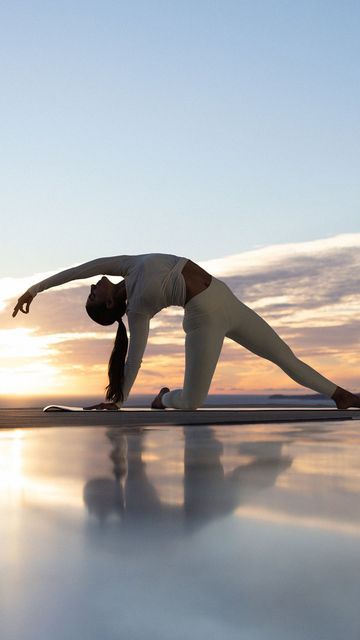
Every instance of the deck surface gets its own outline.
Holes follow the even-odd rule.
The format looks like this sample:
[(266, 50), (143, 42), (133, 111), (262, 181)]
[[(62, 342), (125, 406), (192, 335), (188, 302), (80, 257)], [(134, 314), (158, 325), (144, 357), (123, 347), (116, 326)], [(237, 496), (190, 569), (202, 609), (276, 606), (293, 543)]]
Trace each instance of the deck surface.
[(62, 426), (125, 426), (164, 425), (200, 425), (266, 423), (341, 420), (360, 420), (360, 409), (341, 411), (335, 408), (313, 407), (257, 407), (236, 408), (226, 407), (197, 409), (197, 411), (155, 410), (140, 408), (128, 408), (118, 412), (101, 411), (79, 412), (44, 412), (39, 409), (0, 409), (0, 428), (38, 428)]

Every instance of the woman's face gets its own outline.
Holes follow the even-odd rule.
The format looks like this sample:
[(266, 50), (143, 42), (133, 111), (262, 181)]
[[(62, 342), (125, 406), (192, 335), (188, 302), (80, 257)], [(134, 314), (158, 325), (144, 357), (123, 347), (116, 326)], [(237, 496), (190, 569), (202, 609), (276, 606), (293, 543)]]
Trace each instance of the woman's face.
[(105, 304), (110, 307), (113, 306), (113, 285), (106, 276), (103, 276), (95, 285), (91, 285), (90, 289), (90, 293), (87, 299), (86, 306), (93, 305)]

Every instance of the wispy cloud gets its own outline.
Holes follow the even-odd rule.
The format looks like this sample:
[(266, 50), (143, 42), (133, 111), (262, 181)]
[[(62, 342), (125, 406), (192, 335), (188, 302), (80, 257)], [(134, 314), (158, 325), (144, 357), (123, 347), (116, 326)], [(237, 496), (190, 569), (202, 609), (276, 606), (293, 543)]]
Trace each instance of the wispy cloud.
[[(359, 385), (360, 294), (358, 288), (360, 260), (360, 234), (346, 234), (322, 240), (271, 246), (201, 263), (204, 268), (225, 281), (237, 296), (262, 316), (286, 340), (297, 355), (339, 384), (357, 389)], [(39, 393), (49, 391), (56, 378), (56, 389), (64, 392), (101, 393), (106, 381), (107, 362), (116, 327), (98, 327), (88, 317), (83, 306), (88, 292), (88, 283), (76, 282), (38, 295), (32, 305), (30, 314), (12, 319), (11, 312), (18, 296), (31, 284), (50, 274), (46, 273), (23, 279), (0, 279), (0, 299), (4, 307), (0, 315), (2, 355), (1, 371), (7, 388), (14, 372), (31, 366), (44, 367), (44, 377), (37, 375)], [(184, 334), (182, 328), (183, 309), (174, 307), (163, 311), (153, 319), (148, 346), (134, 392), (153, 392), (164, 382), (173, 387), (182, 384), (184, 360)], [(302, 390), (271, 363), (260, 359), (226, 339), (211, 391), (241, 392), (274, 389)], [(49, 378), (49, 366), (53, 374)]]

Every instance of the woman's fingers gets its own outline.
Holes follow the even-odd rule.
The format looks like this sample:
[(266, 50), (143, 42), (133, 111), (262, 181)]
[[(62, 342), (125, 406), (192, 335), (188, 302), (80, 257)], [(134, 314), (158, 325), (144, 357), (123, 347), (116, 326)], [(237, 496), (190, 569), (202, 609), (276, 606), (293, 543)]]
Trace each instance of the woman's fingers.
[(30, 305), (33, 299), (30, 293), (27, 292), (24, 294), (19, 298), (17, 303), (13, 310), (12, 317), (15, 317), (20, 310), (23, 314), (28, 314)]
[(117, 405), (113, 403), (100, 403), (90, 406), (84, 407), (82, 408), (89, 410), (104, 410), (117, 411), (118, 409)]
[(18, 302), (14, 309), (12, 316), (15, 317), (19, 311), (22, 311), (24, 314), (25, 312), (22, 308), (22, 304), (19, 302)]

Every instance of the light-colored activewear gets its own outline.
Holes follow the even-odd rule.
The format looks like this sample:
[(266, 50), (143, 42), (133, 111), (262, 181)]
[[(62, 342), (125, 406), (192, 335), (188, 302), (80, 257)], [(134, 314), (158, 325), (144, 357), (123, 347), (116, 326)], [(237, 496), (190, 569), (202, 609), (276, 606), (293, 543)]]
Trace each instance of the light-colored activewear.
[[(162, 309), (172, 305), (184, 307), (186, 296), (186, 284), (181, 271), (189, 259), (173, 255), (157, 253), (138, 255), (124, 255), (101, 258), (64, 270), (30, 287), (27, 291), (34, 297), (38, 293), (74, 280), (90, 278), (99, 275), (120, 276), (124, 277), (127, 296), (127, 306), (126, 311), (130, 336), (128, 351), (124, 371), (123, 394), (125, 402), (134, 383), (141, 365), (148, 338), (150, 319)], [(118, 402), (119, 408), (122, 403)]]
[(181, 272), (188, 259), (184, 257), (158, 253), (137, 255), (124, 255), (101, 258), (96, 259), (62, 271), (30, 287), (27, 291), (34, 297), (38, 293), (50, 288), (58, 286), (74, 280), (90, 278), (99, 275), (119, 276), (124, 277), (127, 294), (127, 313), (134, 312), (143, 314), (152, 317), (162, 309), (171, 305), (185, 306), (186, 286)]
[(73, 280), (89, 278), (98, 275), (123, 276), (127, 293), (127, 313), (130, 336), (128, 353), (125, 364), (123, 393), (126, 400), (138, 374), (148, 339), (150, 319), (163, 308), (174, 305), (184, 307), (183, 327), (186, 334), (185, 347), (185, 371), (183, 388), (170, 391), (162, 396), (163, 406), (186, 410), (196, 409), (202, 405), (207, 395), (225, 337), (232, 339), (254, 353), (275, 363), (294, 380), (301, 385), (331, 397), (337, 386), (295, 356), (289, 347), (261, 317), (238, 299), (224, 282), (213, 277), (209, 286), (186, 303), (186, 284), (181, 271), (189, 259), (167, 254), (145, 254), (136, 256), (124, 255), (97, 259), (58, 273), (31, 287), (28, 291), (34, 297), (37, 293)]
[(164, 394), (161, 399), (164, 406), (180, 409), (193, 410), (202, 405), (207, 395), (220, 354), (225, 336), (238, 343), (257, 355), (273, 362), (299, 384), (331, 397), (337, 386), (306, 364), (297, 358), (288, 346), (269, 325), (255, 312), (239, 300), (224, 282), (213, 277), (209, 287), (191, 299), (185, 306), (183, 327), (186, 334), (185, 347), (185, 370), (183, 388), (174, 390)]

